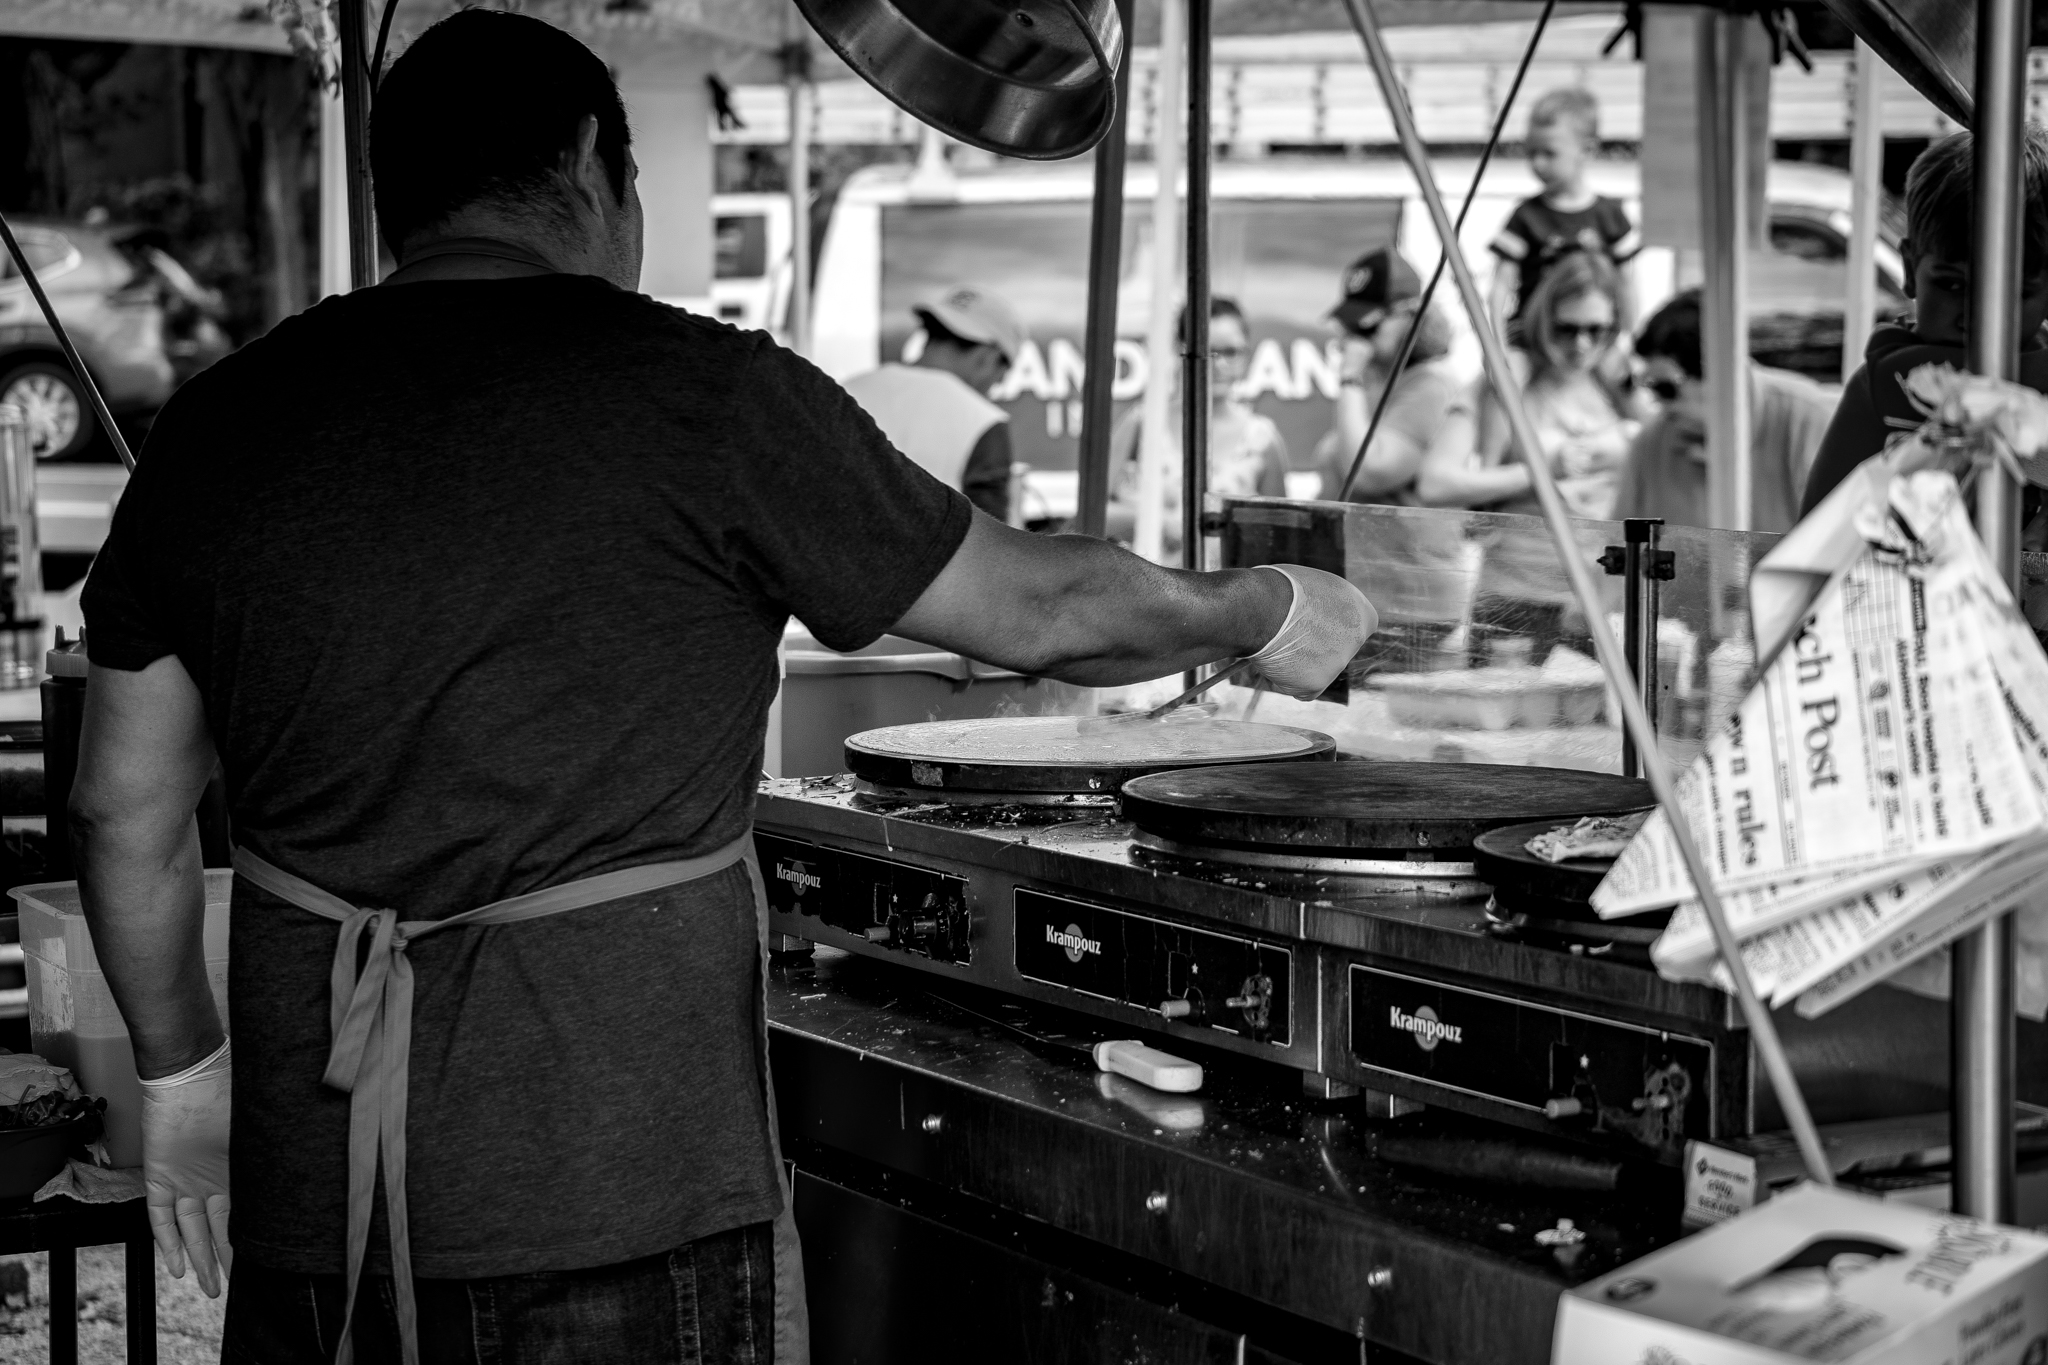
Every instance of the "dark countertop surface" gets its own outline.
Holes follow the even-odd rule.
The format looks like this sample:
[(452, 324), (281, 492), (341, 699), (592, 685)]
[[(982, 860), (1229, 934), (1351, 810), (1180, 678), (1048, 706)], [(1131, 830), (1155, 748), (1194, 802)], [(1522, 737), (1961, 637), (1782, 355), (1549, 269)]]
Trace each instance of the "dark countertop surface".
[[(1432, 1112), (1389, 1120), (1366, 1117), (1364, 1099), (1313, 1105), (1300, 1096), (1297, 1075), (1281, 1068), (1180, 1048), (1206, 1067), (1200, 1094), (1171, 1096), (1098, 1071), (1074, 1045), (1098, 1040), (1094, 1021), (941, 982), (907, 970), (821, 948), (809, 964), (774, 968), (768, 987), (768, 1019), (775, 1032), (881, 1061), (1052, 1120), (1080, 1140), (1122, 1144), (1182, 1168), (1192, 1177), (1229, 1183), (1254, 1198), (1283, 1202), (1331, 1227), (1368, 1226), (1376, 1238), (1434, 1243), (1483, 1279), (1498, 1275), (1549, 1295), (1645, 1254), (1677, 1235), (1675, 1191), (1624, 1186), (1625, 1194), (1501, 1186), (1392, 1166), (1374, 1156), (1375, 1138), (1393, 1135), (1440, 1143), (1446, 1153), (1480, 1140), (1533, 1145), (1524, 1133)], [(1568, 1218), (1584, 1239), (1562, 1250), (1537, 1237), (1552, 1232)], [(1030, 1041), (1013, 1027), (1031, 1028), (1049, 1041)]]

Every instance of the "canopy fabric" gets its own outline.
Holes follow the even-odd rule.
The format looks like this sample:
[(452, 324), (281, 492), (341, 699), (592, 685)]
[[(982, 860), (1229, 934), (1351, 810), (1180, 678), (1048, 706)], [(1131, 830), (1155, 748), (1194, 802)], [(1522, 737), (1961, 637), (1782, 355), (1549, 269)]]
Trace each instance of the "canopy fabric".
[[(574, 32), (606, 57), (646, 56), (651, 48), (685, 44), (700, 54), (709, 42), (730, 79), (771, 80), (778, 69), (766, 57), (801, 30), (793, 8), (778, 0), (545, 0), (520, 0), (516, 8)], [(286, 33), (261, 0), (13, 0), (0, 8), (0, 34), (40, 38), (173, 44), (288, 52)], [(394, 52), (429, 25), (460, 7), (455, 0), (401, 0), (391, 36)], [(380, 13), (377, 0), (369, 0), (372, 21)]]
[(1972, 120), (1975, 47), (1975, 6), (1965, 0), (1822, 0), (1826, 7), (1947, 116), (1967, 126)]

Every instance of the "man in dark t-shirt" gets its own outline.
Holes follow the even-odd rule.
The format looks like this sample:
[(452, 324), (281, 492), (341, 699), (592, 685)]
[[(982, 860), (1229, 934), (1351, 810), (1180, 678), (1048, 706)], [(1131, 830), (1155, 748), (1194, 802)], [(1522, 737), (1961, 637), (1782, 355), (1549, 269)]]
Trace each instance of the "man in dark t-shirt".
[[(159, 417), (84, 593), (92, 666), (72, 813), (87, 916), (136, 1050), (150, 1222), (170, 1266), (217, 1293), (233, 1204), (234, 1267), (223, 1359), (276, 1365), (332, 1360), (345, 1332), (365, 1359), (475, 1360), (485, 1323), (498, 1344), (552, 1340), (555, 1360), (798, 1360), (802, 1304), (766, 1098), (758, 885), (743, 861), (782, 626), (793, 614), (827, 645), (852, 650), (890, 630), (1006, 666), (1089, 684), (1134, 680), (1241, 654), (1276, 691), (1320, 692), (1372, 630), (1372, 608), (1343, 579), (1295, 568), (1181, 575), (1083, 537), (1038, 538), (1002, 526), (903, 458), (841, 389), (774, 343), (636, 295), (642, 230), (623, 106), (601, 61), (534, 18), (459, 11), (414, 42), (381, 82), (372, 140), (381, 228), (400, 266), (383, 285), (321, 303), (191, 382)], [(237, 845), (230, 982), (233, 1059), (205, 981), (193, 805), (217, 759), (226, 774)]]

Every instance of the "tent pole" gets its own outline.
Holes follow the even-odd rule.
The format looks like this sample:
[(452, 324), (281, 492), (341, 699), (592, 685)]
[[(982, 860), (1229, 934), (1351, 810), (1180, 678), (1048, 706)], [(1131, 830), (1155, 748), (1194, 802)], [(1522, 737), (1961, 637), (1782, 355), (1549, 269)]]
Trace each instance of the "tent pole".
[[(1123, 219), (1131, 56), (1128, 41), (1115, 76), (1116, 107), (1109, 131), (1095, 149), (1082, 401), (1083, 416), (1079, 444), (1078, 532), (1100, 538), (1106, 531), (1106, 509), (1112, 478), (1110, 448)], [(1129, 36), (1133, 20), (1130, 0), (1117, 0), (1125, 34)]]
[(378, 258), (369, 166), (370, 95), (368, 64), (366, 0), (338, 0), (340, 75), (343, 109), (348, 199), (350, 276), (352, 287), (360, 289), (377, 283)]
[(1211, 84), (1212, 43), (1211, 0), (1187, 0), (1188, 123), (1186, 130), (1186, 297), (1182, 398), (1183, 431), (1182, 566), (1198, 570), (1204, 566), (1202, 521), (1207, 488), (1211, 404), (1210, 325), (1210, 166), (1212, 153)]
[(1854, 45), (1851, 126), (1852, 221), (1849, 243), (1842, 372), (1844, 382), (1860, 366), (1866, 344), (1875, 324), (1875, 253), (1881, 204), (1884, 142), (1879, 94), (1880, 63), (1874, 50), (1859, 38)]
[[(2009, 380), (2018, 376), (2018, 312), (2022, 273), (2022, 156), (2030, 14), (2029, 0), (1977, 0), (1973, 163), (1975, 202), (1968, 358), (1973, 371)], [(2013, 929), (2009, 914), (1953, 944), (1951, 1006), (1953, 1207), (1956, 1212), (2007, 1223), (2015, 1217)], [(1995, 465), (1978, 475), (1975, 510), (1978, 534), (2009, 585), (2019, 588), (2020, 489)]]
[(1174, 329), (1178, 258), (1181, 151), (1181, 75), (1184, 68), (1184, 8), (1182, 0), (1161, 0), (1160, 39), (1155, 85), (1153, 162), (1156, 179), (1152, 209), (1150, 295), (1146, 337), (1146, 383), (1141, 399), (1138, 495), (1133, 550), (1156, 563), (1165, 560), (1165, 496), (1177, 454), (1171, 419), (1171, 382), (1176, 344)]
[(811, 349), (810, 307), (811, 263), (810, 224), (809, 51), (800, 35), (783, 48), (789, 125), (787, 189), (790, 213), (790, 285), (787, 298), (786, 333), (790, 350), (808, 356)]
[(1702, 336), (1708, 409), (1708, 505), (1715, 528), (1748, 531), (1752, 518), (1749, 363), (1746, 306), (1750, 209), (1749, 201), (1748, 72), (1743, 53), (1753, 17), (1705, 11), (1699, 14), (1698, 130), (1702, 181)]

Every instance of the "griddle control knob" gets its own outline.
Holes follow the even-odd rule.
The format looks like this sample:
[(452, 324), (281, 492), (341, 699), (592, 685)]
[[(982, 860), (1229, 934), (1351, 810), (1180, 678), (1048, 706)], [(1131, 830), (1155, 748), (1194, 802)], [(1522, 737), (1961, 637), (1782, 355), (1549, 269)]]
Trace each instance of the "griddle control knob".
[(1226, 998), (1226, 1007), (1241, 1011), (1245, 1023), (1250, 1026), (1256, 1036), (1261, 1035), (1270, 1027), (1274, 985), (1272, 979), (1264, 973), (1255, 973), (1243, 981), (1237, 994)]
[(866, 939), (874, 943), (887, 943), (891, 941), (893, 936), (891, 928), (886, 925), (875, 925), (867, 927), (863, 932)]
[(1190, 1018), (1194, 1011), (1193, 1003), (1184, 999), (1162, 1001), (1157, 1007), (1158, 1013), (1166, 1019), (1171, 1020)]
[(1571, 1097), (1549, 1099), (1545, 1104), (1543, 1111), (1547, 1119), (1555, 1120), (1582, 1115), (1586, 1110), (1581, 1099)]

